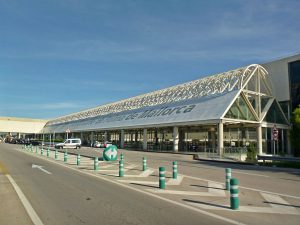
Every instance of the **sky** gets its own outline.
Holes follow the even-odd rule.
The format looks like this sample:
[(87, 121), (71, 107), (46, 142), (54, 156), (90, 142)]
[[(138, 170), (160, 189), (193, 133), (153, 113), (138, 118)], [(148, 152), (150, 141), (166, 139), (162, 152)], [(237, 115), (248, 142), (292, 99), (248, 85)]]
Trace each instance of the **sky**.
[(300, 0), (294, 0), (150, 0), (0, 0), (0, 117), (14, 117), (50, 119), (164, 88), (255, 63), (262, 63), (300, 53)]

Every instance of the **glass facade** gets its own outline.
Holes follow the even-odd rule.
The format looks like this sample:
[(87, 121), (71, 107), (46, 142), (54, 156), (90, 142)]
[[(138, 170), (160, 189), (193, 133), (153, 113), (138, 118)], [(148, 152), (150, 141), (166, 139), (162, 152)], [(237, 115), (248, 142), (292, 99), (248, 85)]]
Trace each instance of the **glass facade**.
[(270, 123), (275, 123), (288, 125), (288, 123), (285, 118), (284, 115), (280, 109), (280, 108), (277, 102), (276, 103), (275, 99), (268, 111), (266, 117), (265, 115), (264, 121)]
[(231, 107), (227, 113), (225, 117), (228, 118), (239, 119), (244, 120), (248, 120), (255, 121), (255, 118), (242, 96), (239, 96)]
[(188, 151), (199, 152), (216, 151), (216, 143), (217, 138), (216, 133), (216, 127), (182, 127), (184, 128), (180, 128), (179, 135), (179, 151)]
[(299, 60), (297, 61), (296, 61), (289, 63), (289, 72), (290, 84), (291, 98), (292, 112), (300, 103), (300, 60)]

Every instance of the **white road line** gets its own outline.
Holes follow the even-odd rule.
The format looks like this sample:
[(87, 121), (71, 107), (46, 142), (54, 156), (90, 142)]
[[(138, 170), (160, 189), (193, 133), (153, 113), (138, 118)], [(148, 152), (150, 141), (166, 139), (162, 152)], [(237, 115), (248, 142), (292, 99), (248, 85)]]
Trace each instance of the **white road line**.
[(270, 176), (253, 173), (250, 173), (242, 172), (234, 170), (233, 173), (243, 174), (247, 175), (256, 176), (266, 177), (270, 177)]
[(273, 195), (265, 193), (261, 193), (261, 194), (265, 200), (269, 202), (269, 203), (272, 208), (277, 210), (283, 213), (284, 213), (291, 214), (289, 213), (299, 214), (299, 213), (296, 208), (292, 206), (286, 201), (279, 196), (277, 195)]
[(110, 168), (114, 166), (114, 165), (111, 164), (105, 165), (100, 164), (100, 170), (103, 168)]
[(213, 182), (208, 182), (208, 192), (216, 196), (225, 197), (226, 197), (226, 194), (224, 190), (223, 185)]
[(285, 215), (289, 214), (294, 215), (300, 215), (300, 214), (298, 211), (290, 210), (292, 211), (286, 210), (282, 210), (281, 208), (263, 207), (244, 206), (240, 206), (238, 210), (234, 210), (230, 209), (230, 206), (226, 205), (215, 206), (199, 202), (185, 202), (189, 205), (191, 205), (200, 208), (211, 210), (225, 211), (236, 212), (241, 212), (260, 213), (277, 214), (281, 214)]
[(183, 176), (179, 175), (178, 174), (177, 179), (169, 179), (166, 183), (167, 186), (178, 185), (180, 185), (183, 179)]
[(32, 221), (35, 225), (43, 225), (43, 223), (33, 208), (28, 200), (19, 187), (10, 175), (7, 174), (6, 176), (12, 185), (16, 192), (24, 207)]
[[(115, 169), (103, 170), (101, 169), (101, 165), (100, 168), (97, 172), (101, 173), (104, 172), (109, 172), (114, 174), (119, 172), (119, 169)], [(125, 172), (129, 170), (129, 168), (127, 168), (123, 170), (125, 171)]]
[(36, 168), (50, 175), (53, 174), (51, 172), (47, 171), (48, 170), (41, 168), (43, 167), (38, 165), (32, 164), (32, 167), (33, 169)]
[(159, 182), (151, 181), (144, 181), (130, 180), (118, 180), (119, 182), (126, 183), (141, 184), (155, 185), (158, 186)]
[[(251, 188), (243, 186), (239, 186), (239, 188), (243, 188), (243, 189), (255, 191), (265, 193), (276, 195), (287, 197), (291, 198), (300, 199), (300, 197), (298, 196), (291, 195), (279, 193), (267, 191), (259, 189)], [(185, 177), (196, 180), (205, 181), (215, 182), (216, 183), (224, 185), (223, 184), (223, 183), (215, 181), (210, 180), (197, 177), (190, 176), (186, 175), (182, 175)]]
[(153, 173), (155, 171), (150, 169), (149, 169), (145, 171), (144, 171), (141, 173), (137, 175), (126, 175), (125, 173), (125, 177), (136, 178), (143, 178), (147, 177)]
[(214, 193), (207, 192), (189, 191), (181, 191), (173, 190), (155, 189), (145, 189), (148, 191), (153, 193), (162, 194), (180, 195), (191, 196), (195, 196), (212, 197), (225, 197), (218, 194), (217, 195)]
[[(158, 189), (152, 190), (148, 189), (148, 191), (155, 193), (165, 194), (182, 195), (202, 196), (223, 197), (226, 197), (226, 194), (224, 190), (223, 189), (223, 185), (218, 184), (214, 182), (208, 182), (208, 192), (204, 192), (186, 191), (168, 190), (164, 190)], [(171, 179), (168, 181), (172, 181), (175, 179)], [(174, 184), (173, 182), (173, 185), (176, 185), (176, 183)], [(167, 185), (168, 187), (168, 183), (167, 181)], [(171, 184), (172, 186), (172, 183)]]

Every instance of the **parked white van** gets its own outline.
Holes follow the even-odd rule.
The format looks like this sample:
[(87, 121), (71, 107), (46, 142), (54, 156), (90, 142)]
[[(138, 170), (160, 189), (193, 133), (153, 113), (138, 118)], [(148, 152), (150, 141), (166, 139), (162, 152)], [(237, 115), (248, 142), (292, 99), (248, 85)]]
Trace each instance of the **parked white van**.
[(77, 138), (73, 138), (75, 139), (66, 139), (65, 142), (61, 143), (59, 143), (55, 144), (55, 148), (61, 149), (66, 148), (74, 148), (76, 149), (81, 147), (81, 139)]

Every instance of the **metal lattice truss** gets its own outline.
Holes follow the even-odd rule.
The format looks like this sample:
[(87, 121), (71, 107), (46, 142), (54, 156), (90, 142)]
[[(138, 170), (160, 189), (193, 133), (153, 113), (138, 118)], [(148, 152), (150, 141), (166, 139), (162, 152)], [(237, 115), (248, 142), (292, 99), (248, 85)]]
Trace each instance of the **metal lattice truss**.
[(244, 84), (257, 69), (261, 69), (264, 70), (260, 65), (254, 64), (249, 66), (237, 69), (207, 77), (160, 90), (112, 103), (100, 106), (87, 110), (57, 118), (48, 122), (46, 126), (84, 119), (92, 117), (98, 116), (130, 110), (138, 109), (139, 108), (177, 102), (219, 94), (243, 88)]

